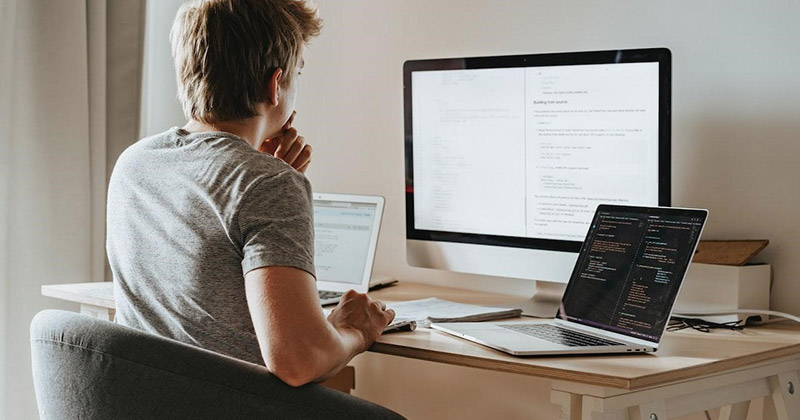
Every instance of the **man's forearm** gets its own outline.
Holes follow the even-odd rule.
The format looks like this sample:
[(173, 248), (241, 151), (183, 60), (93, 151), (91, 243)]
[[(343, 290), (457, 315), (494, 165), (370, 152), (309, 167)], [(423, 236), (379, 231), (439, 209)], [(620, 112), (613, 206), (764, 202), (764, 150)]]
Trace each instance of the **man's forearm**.
[[(338, 337), (339, 344), (341, 351), (338, 357), (331, 357), (326, 367), (324, 361), (321, 365), (322, 374), (311, 382), (323, 382), (330, 379), (343, 369), (355, 356), (363, 351), (363, 336), (357, 331), (353, 329), (343, 328), (336, 328), (332, 326), (332, 329)], [(337, 363), (336, 359), (340, 359)]]
[(272, 373), (291, 386), (300, 386), (313, 382), (323, 382), (332, 377), (347, 365), (350, 360), (364, 349), (364, 338), (357, 330), (348, 328), (337, 328), (328, 323), (327, 334), (320, 334), (308, 339), (282, 343), (283, 345), (276, 344), (265, 358), (268, 367)]

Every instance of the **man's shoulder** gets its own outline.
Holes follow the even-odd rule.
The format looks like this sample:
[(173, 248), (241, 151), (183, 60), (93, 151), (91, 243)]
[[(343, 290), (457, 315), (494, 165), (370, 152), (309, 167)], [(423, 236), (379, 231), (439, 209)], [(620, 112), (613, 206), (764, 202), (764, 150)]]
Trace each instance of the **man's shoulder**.
[(187, 148), (202, 155), (202, 166), (204, 170), (199, 175), (202, 183), (212, 189), (225, 191), (235, 208), (239, 208), (244, 200), (261, 203), (265, 201), (284, 202), (298, 199), (307, 201), (311, 194), (311, 186), (307, 178), (284, 161), (271, 155), (257, 151), (244, 140), (232, 134), (220, 133), (208, 133), (195, 136), (188, 140)]
[(220, 176), (235, 183), (245, 187), (241, 192), (246, 194), (257, 186), (272, 188), (298, 188), (303, 191), (310, 192), (310, 184), (305, 176), (294, 169), (284, 161), (271, 155), (257, 151), (242, 140), (220, 137), (207, 140), (207, 146), (210, 152), (208, 158), (211, 164), (220, 171)]
[[(111, 182), (123, 180), (145, 186), (156, 185), (153, 189), (160, 190), (162, 184), (190, 189), (206, 195), (220, 205), (236, 207), (238, 202), (256, 189), (267, 189), (267, 193), (272, 199), (280, 196), (282, 191), (302, 192), (310, 195), (311, 188), (306, 178), (282, 160), (254, 149), (244, 140), (232, 134), (220, 132), (204, 133), (190, 133), (176, 127), (167, 131), (143, 138), (126, 149), (117, 161)], [(262, 190), (258, 195), (266, 193)]]
[(153, 156), (159, 150), (169, 148), (169, 145), (175, 143), (178, 137), (177, 132), (179, 130), (176, 126), (168, 130), (142, 138), (127, 147), (119, 156), (115, 166), (115, 170), (119, 169), (127, 165), (140, 165), (149, 161), (153, 163)]
[[(195, 153), (202, 159), (224, 170), (243, 174), (255, 177), (268, 176), (281, 173), (291, 169), (289, 165), (271, 155), (257, 151), (243, 139), (232, 134), (220, 132), (200, 133), (188, 134), (178, 139), (180, 146), (185, 148), (187, 153)], [(178, 134), (182, 134), (179, 130)]]
[(257, 178), (274, 175), (291, 170), (290, 166), (281, 160), (252, 148), (245, 140), (233, 134), (221, 132), (190, 133), (176, 126), (166, 131), (143, 138), (128, 147), (119, 158), (123, 161), (145, 161), (156, 164), (176, 164), (182, 167), (197, 165), (203, 167), (203, 175), (225, 178)]

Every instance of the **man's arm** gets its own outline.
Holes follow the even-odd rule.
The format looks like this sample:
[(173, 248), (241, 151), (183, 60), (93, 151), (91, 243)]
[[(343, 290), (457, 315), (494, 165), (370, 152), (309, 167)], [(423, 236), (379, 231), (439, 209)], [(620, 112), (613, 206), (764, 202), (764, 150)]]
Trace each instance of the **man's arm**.
[(321, 382), (330, 378), (343, 368), (354, 356), (366, 350), (394, 317), (394, 312), (378, 301), (374, 301), (366, 295), (349, 291), (327, 320), (323, 315), (314, 279), (308, 272), (292, 267), (262, 267), (246, 273), (245, 277), (247, 302), (265, 364), (272, 373), (290, 386), (299, 386), (312, 382)]

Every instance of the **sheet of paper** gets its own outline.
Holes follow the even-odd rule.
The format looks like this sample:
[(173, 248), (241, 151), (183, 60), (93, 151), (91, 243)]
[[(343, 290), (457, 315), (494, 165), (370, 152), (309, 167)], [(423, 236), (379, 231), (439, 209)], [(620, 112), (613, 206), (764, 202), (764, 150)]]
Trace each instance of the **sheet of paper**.
[(417, 321), (418, 326), (423, 327), (428, 327), (432, 321), (453, 320), (461, 320), (468, 321), (489, 314), (501, 313), (510, 316), (515, 316), (519, 314), (518, 310), (471, 305), (447, 301), (435, 297), (431, 298), (410, 301), (398, 302), (388, 302), (387, 307), (395, 310), (397, 319), (411, 319)]
[[(424, 299), (398, 302), (386, 302), (387, 307), (395, 311), (396, 317), (387, 329), (391, 328), (396, 324), (414, 320), (417, 326), (428, 328), (432, 322), (458, 322), (483, 321), (520, 316), (521, 309), (478, 306), (448, 301), (433, 297)], [(326, 318), (330, 313), (331, 309), (323, 309)]]

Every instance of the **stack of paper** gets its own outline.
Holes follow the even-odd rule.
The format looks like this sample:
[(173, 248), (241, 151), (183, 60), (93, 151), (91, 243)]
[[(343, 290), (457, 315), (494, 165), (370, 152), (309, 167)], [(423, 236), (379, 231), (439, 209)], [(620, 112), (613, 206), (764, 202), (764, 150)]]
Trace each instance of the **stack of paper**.
[(458, 303), (435, 298), (428, 298), (413, 301), (395, 302), (387, 302), (387, 307), (393, 309), (396, 314), (395, 320), (415, 320), (420, 327), (429, 327), (431, 322), (471, 322), (495, 320), (520, 316), (522, 309), (516, 309), (493, 307), (489, 307)]

